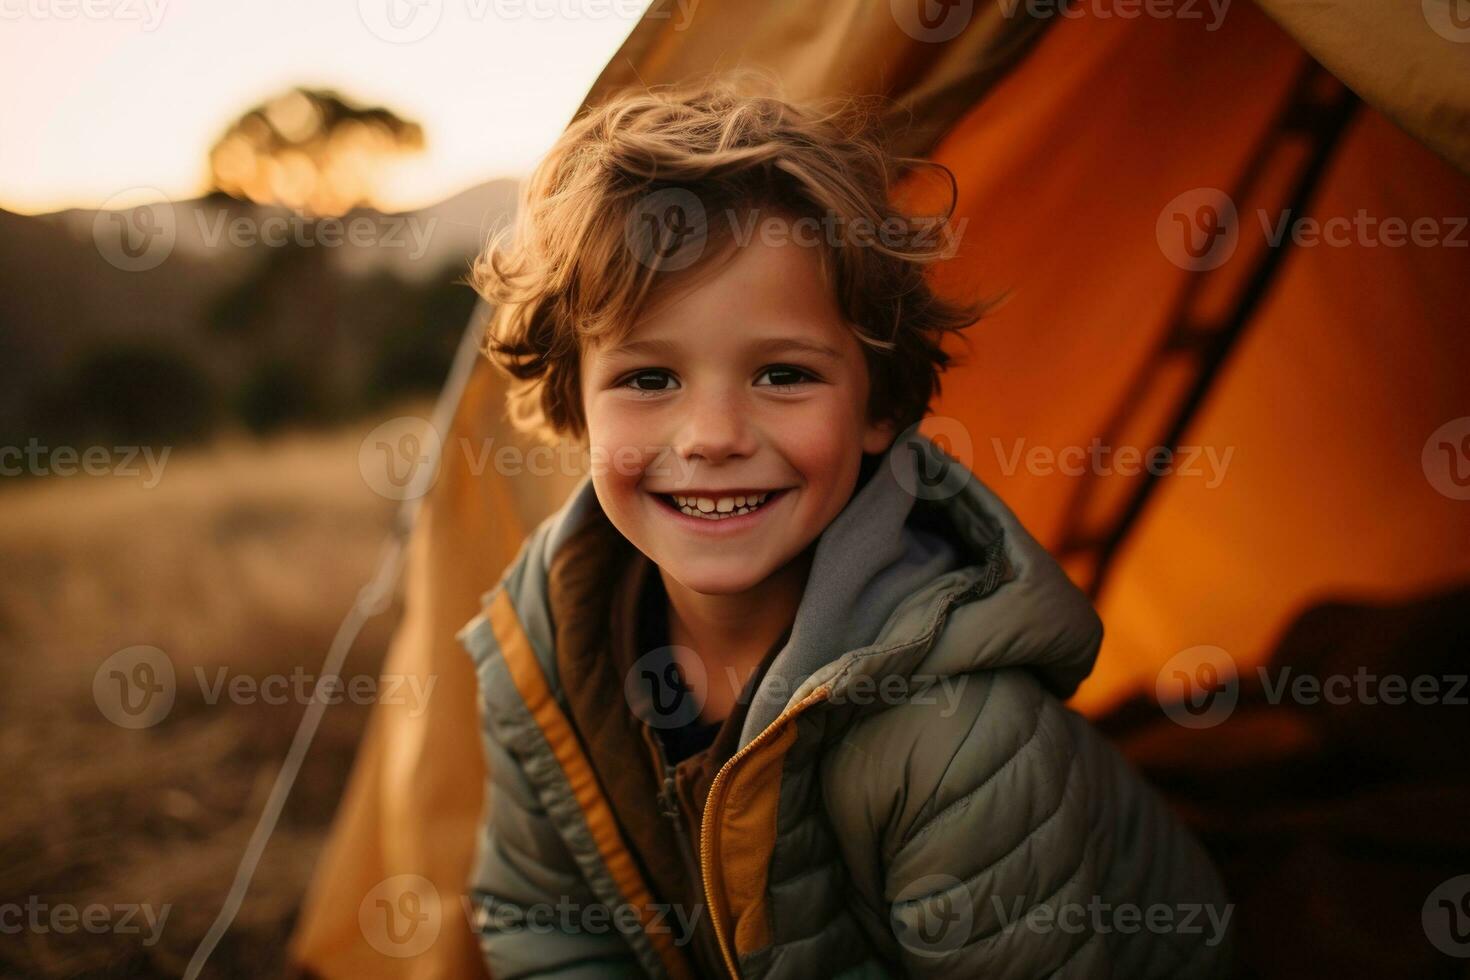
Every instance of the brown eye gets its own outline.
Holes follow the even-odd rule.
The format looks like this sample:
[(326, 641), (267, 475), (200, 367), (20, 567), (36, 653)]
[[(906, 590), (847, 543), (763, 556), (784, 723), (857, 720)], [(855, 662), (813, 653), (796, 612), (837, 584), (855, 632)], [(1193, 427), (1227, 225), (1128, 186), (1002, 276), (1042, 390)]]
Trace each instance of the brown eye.
[(785, 365), (777, 365), (765, 369), (760, 377), (772, 379), (766, 385), (781, 388), (790, 388), (812, 379), (811, 375), (801, 369)]
[(653, 392), (667, 390), (673, 386), (673, 379), (666, 371), (658, 370), (644, 370), (628, 376), (623, 382), (623, 386), (632, 388), (639, 391)]

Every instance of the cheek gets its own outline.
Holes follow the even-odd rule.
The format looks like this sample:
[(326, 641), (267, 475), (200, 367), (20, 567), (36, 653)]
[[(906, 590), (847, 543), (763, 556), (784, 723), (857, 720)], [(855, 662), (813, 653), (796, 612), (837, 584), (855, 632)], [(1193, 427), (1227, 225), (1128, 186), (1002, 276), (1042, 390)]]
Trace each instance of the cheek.
[(795, 463), (807, 485), (812, 488), (839, 493), (849, 488), (856, 475), (860, 457), (860, 418), (845, 401), (835, 401), (812, 412), (806, 417), (780, 429), (780, 437), (786, 457)]
[(587, 430), (590, 469), (599, 499), (609, 516), (615, 518), (632, 516), (643, 492), (641, 485), (647, 472), (660, 457), (657, 447), (648, 445), (646, 426), (619, 413), (593, 411), (588, 413)]

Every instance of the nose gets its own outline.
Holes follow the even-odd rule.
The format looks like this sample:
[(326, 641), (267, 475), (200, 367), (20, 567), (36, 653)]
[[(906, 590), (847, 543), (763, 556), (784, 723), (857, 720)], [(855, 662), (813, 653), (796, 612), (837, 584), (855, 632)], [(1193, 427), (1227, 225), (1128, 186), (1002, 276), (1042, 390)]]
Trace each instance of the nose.
[(683, 405), (684, 417), (677, 427), (671, 447), (679, 459), (715, 464), (752, 455), (755, 449), (754, 432), (738, 394), (732, 390), (707, 389), (700, 393), (692, 392)]

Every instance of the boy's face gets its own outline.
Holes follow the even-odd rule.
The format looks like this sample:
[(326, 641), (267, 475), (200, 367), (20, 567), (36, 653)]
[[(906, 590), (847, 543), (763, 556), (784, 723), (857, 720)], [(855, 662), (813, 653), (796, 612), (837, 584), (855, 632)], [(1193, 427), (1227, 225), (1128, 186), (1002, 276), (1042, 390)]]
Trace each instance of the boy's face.
[(882, 453), (892, 440), (893, 426), (867, 420), (869, 380), (862, 348), (822, 278), (816, 248), (792, 243), (770, 244), (753, 235), (750, 243), (677, 276), (621, 342), (582, 350), (581, 383), (596, 494), (608, 518), (627, 539), (684, 587), (703, 594), (733, 594), (751, 589), (802, 552), (845, 506), (855, 486), (862, 453)]

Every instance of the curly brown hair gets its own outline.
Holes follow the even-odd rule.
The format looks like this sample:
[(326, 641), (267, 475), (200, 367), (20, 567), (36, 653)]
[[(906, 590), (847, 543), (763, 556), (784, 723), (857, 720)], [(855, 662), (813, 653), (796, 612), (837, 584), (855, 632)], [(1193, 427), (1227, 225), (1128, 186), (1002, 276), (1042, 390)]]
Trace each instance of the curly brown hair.
[[(737, 240), (735, 219), (724, 229), (712, 216), (767, 212), (843, 228), (846, 238), (820, 242), (821, 270), (863, 345), (870, 376), (869, 417), (904, 429), (922, 419), (952, 358), (940, 347), (944, 334), (956, 334), (981, 317), (991, 303), (954, 301), (937, 296), (925, 279), (925, 268), (952, 253), (955, 177), (941, 165), (890, 155), (879, 132), (880, 99), (858, 97), (795, 104), (765, 90), (780, 84), (762, 72), (741, 69), (678, 85), (624, 90), (589, 108), (570, 124), (522, 188), (516, 223), (493, 237), (472, 267), (469, 282), (493, 308), (482, 351), (512, 379), (507, 406), (513, 424), (548, 441), (585, 437), (586, 422), (579, 389), (582, 344), (621, 340), (669, 273), (724, 253)], [(951, 204), (942, 216), (901, 213), (889, 196), (904, 163), (938, 167), (948, 178)]]

